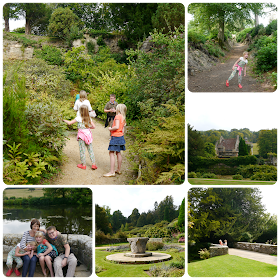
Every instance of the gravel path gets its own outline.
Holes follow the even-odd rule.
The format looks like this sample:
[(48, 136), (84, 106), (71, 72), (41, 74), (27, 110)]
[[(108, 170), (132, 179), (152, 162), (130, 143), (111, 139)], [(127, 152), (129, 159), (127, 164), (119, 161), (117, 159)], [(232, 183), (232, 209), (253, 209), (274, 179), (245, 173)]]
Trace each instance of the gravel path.
[(93, 149), (98, 170), (91, 170), (91, 163), (87, 150), (86, 154), (87, 159), (86, 163), (87, 169), (85, 170), (78, 168), (77, 165), (81, 163), (77, 138), (77, 131), (71, 131), (69, 134), (66, 146), (64, 148), (64, 152), (66, 155), (66, 160), (61, 168), (62, 172), (50, 182), (53, 185), (124, 185), (130, 175), (128, 169), (128, 163), (126, 156), (127, 151), (122, 152), (123, 159), (122, 166), (122, 174), (120, 175), (116, 174), (116, 177), (104, 177), (102, 176), (110, 171), (110, 162), (108, 149), (110, 134), (107, 128), (104, 128), (104, 121), (93, 119), (96, 128), (92, 130), (93, 140)]
[(277, 265), (277, 258), (276, 256), (272, 256), (267, 254), (250, 251), (238, 249), (229, 248), (228, 251), (229, 255), (235, 255), (241, 257), (250, 259), (266, 263), (270, 264)]
[[(266, 84), (262, 84), (255, 79), (251, 75), (252, 71), (251, 67), (251, 62), (253, 58), (250, 55), (248, 59), (248, 64), (246, 72), (246, 76), (242, 73), (242, 83), (243, 88), (239, 90), (237, 72), (235, 76), (230, 82), (230, 86), (226, 88), (226, 81), (232, 72), (232, 68), (236, 60), (242, 56), (243, 56), (243, 52), (247, 50), (248, 46), (243, 44), (237, 43), (232, 49), (224, 58), (220, 59), (224, 62), (219, 62), (208, 70), (196, 74), (196, 75), (188, 77), (188, 87), (189, 91), (194, 92), (265, 92), (273, 92), (274, 88)], [(229, 101), (233, 103), (233, 100)]]

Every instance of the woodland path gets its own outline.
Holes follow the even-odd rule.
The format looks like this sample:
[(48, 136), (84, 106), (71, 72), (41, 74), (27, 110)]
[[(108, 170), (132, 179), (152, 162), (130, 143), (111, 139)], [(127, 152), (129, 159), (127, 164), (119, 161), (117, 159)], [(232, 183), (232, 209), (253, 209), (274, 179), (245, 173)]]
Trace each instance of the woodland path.
[(243, 56), (243, 52), (247, 50), (248, 46), (243, 44), (237, 43), (231, 50), (222, 60), (224, 62), (219, 62), (214, 66), (212, 66), (209, 70), (205, 70), (193, 76), (188, 76), (188, 87), (189, 91), (194, 92), (273, 92), (274, 88), (266, 84), (262, 84), (255, 79), (251, 75), (252, 71), (250, 63), (253, 58), (249, 56), (247, 68), (245, 78), (242, 71), (242, 83), (243, 88), (239, 90), (238, 83), (238, 72), (230, 82), (229, 87), (226, 87), (226, 81), (232, 72), (232, 68), (236, 60), (242, 56)]
[(51, 180), (50, 184), (55, 185), (122, 185), (126, 184), (127, 178), (132, 175), (128, 169), (129, 164), (126, 158), (127, 151), (122, 152), (122, 174), (114, 177), (104, 177), (102, 176), (110, 171), (110, 161), (108, 149), (110, 134), (107, 128), (103, 128), (105, 122), (98, 119), (94, 119), (93, 121), (96, 127), (92, 130), (93, 142), (93, 149), (95, 157), (95, 162), (98, 168), (95, 170), (91, 169), (91, 163), (87, 150), (86, 153), (86, 170), (78, 168), (77, 165), (81, 163), (80, 158), (79, 148), (77, 140), (77, 131), (73, 131), (69, 132), (67, 143), (63, 151), (67, 158), (61, 168), (61, 173), (56, 177)]

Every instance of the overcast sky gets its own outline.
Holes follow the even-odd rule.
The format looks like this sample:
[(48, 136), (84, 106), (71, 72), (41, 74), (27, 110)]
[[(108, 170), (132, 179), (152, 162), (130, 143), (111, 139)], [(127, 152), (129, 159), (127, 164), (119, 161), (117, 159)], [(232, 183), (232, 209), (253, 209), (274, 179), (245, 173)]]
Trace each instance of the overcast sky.
[(262, 93), (199, 93), (191, 93), (187, 94), (186, 103), (186, 121), (198, 131), (203, 131), (213, 129), (219, 129), (230, 130), (234, 128), (238, 129), (247, 128), (253, 131), (258, 131), (262, 129), (269, 129), (278, 128), (279, 120), (279, 100), (274, 93)]
[(167, 197), (165, 196), (172, 196), (174, 200), (174, 205), (179, 206), (181, 205), (183, 198), (187, 196), (187, 187), (181, 186), (159, 186), (155, 187), (149, 186), (143, 186), (139, 187), (131, 186), (104, 186), (97, 190), (93, 189), (93, 195), (94, 203), (100, 206), (108, 205), (111, 210), (111, 215), (115, 211), (119, 210), (122, 212), (123, 216), (128, 217), (132, 212), (134, 208), (138, 209), (140, 214), (149, 210), (153, 210), (155, 201), (159, 203)]
[[(271, 20), (277, 19), (277, 12), (270, 12), (271, 10), (271, 8), (265, 8), (264, 10), (265, 12), (263, 16), (259, 16), (259, 24), (263, 24), (265, 27), (270, 23), (270, 19)], [(187, 6), (186, 8), (186, 21), (188, 22), (193, 19), (193, 15), (189, 14), (187, 11)], [(217, 1), (190, 1), (190, 3), (195, 2), (202, 3), (200, 2), (210, 3), (210, 2), (214, 3)], [(262, 1), (263, 4), (265, 2), (272, 3), (276, 4), (272, 1)], [(254, 18), (254, 17), (252, 13), (251, 14), (253, 20)], [(229, 0), (228, 2), (230, 2)], [(271, 13), (268, 13), (269, 12)]]
[(278, 192), (275, 188), (271, 187), (259, 187), (262, 194), (262, 204), (265, 205), (266, 211), (264, 212), (269, 213), (272, 215), (278, 215)]

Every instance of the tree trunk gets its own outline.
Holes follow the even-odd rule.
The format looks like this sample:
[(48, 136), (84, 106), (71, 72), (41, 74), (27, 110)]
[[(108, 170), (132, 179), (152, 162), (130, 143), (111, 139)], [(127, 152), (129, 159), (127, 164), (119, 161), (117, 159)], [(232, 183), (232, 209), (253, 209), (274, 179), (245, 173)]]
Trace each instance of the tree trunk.
[(7, 32), (11, 31), (9, 29), (9, 18), (4, 18), (5, 22), (5, 31)]
[(31, 20), (26, 19), (25, 30), (25, 34), (29, 34), (30, 36), (31, 32), (31, 23), (30, 25), (31, 21)]
[(259, 17), (257, 13), (255, 13), (255, 28), (258, 24), (259, 26)]
[(218, 42), (221, 47), (225, 46), (224, 45), (224, 18), (222, 18), (219, 23), (219, 27), (218, 38)]

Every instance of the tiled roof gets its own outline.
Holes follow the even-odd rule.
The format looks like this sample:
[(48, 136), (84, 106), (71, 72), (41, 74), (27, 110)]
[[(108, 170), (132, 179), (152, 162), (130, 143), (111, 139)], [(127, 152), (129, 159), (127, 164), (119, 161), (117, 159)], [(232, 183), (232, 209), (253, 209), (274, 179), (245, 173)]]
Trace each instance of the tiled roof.
[(226, 152), (228, 150), (234, 150), (235, 148), (236, 142), (236, 138), (234, 139), (223, 139), (222, 142), (217, 145), (218, 149), (219, 148), (225, 147)]

